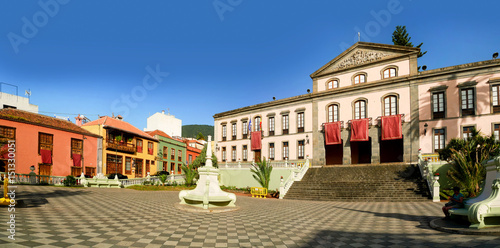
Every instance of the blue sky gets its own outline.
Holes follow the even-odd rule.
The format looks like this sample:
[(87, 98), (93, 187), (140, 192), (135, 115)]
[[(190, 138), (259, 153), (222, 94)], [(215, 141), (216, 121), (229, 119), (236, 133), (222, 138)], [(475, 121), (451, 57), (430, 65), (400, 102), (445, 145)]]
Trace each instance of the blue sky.
[[(303, 94), (313, 85), (309, 75), (343, 51), (346, 45), (353, 45), (360, 30), (362, 41), (391, 44), (391, 35), (397, 25), (406, 25), (414, 44), (424, 43), (423, 50), (428, 52), (418, 63), (431, 69), (491, 59), (492, 53), (500, 51), (500, 31), (498, 17), (499, 2), (389, 0), (377, 1), (330, 1), (326, 0), (306, 1), (208, 0), (204, 1), (186, 0), (167, 1), (163, 0), (134, 1), (130, 0), (52, 0), (30, 1), (2, 0), (0, 4), (0, 82), (17, 85), (21, 96), (28, 88), (32, 92), (31, 103), (38, 105), (42, 114), (73, 117), (77, 114), (84, 114), (93, 120), (99, 115), (123, 114), (125, 120), (142, 129), (149, 115), (167, 109), (186, 124), (213, 124), (213, 114), (237, 108), (283, 98)], [(12, 92), (12, 88), (2, 85), (2, 91)]]

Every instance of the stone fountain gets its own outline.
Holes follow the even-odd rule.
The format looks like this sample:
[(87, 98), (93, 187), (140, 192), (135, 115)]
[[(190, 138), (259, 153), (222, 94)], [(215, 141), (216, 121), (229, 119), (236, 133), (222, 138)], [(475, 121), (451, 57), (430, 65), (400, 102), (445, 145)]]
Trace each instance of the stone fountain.
[(235, 207), (236, 196), (232, 193), (225, 192), (220, 189), (218, 180), (219, 170), (213, 166), (212, 161), (211, 136), (208, 136), (208, 140), (206, 152), (206, 162), (204, 166), (198, 168), (199, 176), (195, 190), (183, 190), (178, 194), (182, 204), (194, 206), (206, 209), (210, 207)]

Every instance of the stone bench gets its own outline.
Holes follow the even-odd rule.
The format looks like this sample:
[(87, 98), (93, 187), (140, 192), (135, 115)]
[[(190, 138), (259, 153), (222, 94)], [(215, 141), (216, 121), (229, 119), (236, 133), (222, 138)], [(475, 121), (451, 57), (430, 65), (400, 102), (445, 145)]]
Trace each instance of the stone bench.
[(116, 176), (114, 179), (102, 178), (95, 177), (88, 179), (84, 177), (82, 178), (81, 176), (81, 184), (85, 187), (97, 187), (116, 188), (122, 188), (122, 184), (118, 179)]
[(449, 210), (450, 215), (458, 217), (467, 216), (468, 220), (471, 224), (468, 228), (478, 229), (486, 227), (491, 227), (500, 226), (500, 156), (488, 161), (485, 165), (486, 173), (485, 186), (482, 192), (476, 197), (464, 200), (465, 208), (453, 209)]

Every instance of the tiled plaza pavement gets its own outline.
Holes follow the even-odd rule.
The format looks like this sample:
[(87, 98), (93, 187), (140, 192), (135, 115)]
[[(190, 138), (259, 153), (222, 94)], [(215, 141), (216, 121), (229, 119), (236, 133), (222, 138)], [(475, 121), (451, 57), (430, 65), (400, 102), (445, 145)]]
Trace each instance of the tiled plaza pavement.
[(352, 247), (454, 247), (458, 246), (475, 247), (500, 247), (500, 237), (484, 236), (469, 236), (440, 232), (430, 228), (428, 224), (430, 220), (441, 216), (441, 203), (424, 202), (420, 203), (317, 202), (293, 200), (257, 199), (239, 195), (236, 203), (241, 209), (232, 212), (216, 213), (201, 213), (185, 212), (174, 207), (178, 201), (178, 192), (168, 192), (136, 191), (127, 189), (68, 188), (48, 186), (19, 186), (16, 197), (22, 198), (27, 206), (16, 209), (16, 240), (12, 241), (7, 238), (7, 224), (9, 220), (7, 208), (0, 208), (1, 230), (0, 247), (32, 247), (36, 246), (55, 247), (244, 247), (335, 247), (339, 246)]

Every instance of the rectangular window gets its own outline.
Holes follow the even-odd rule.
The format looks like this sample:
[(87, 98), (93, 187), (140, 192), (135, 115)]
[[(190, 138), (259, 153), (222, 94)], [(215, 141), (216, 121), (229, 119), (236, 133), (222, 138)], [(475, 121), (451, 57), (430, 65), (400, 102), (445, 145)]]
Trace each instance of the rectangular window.
[(463, 127), (463, 139), (466, 139), (464, 140), (471, 138), (472, 136), (472, 129), (475, 127), (471, 126), (465, 126), (467, 127)]
[(289, 116), (287, 115), (283, 115), (282, 118), (282, 124), (283, 130), (282, 134), (288, 134), (289, 132)]
[(170, 156), (171, 160), (175, 160), (175, 149), (173, 148), (171, 148), (171, 158)]
[(15, 139), (15, 128), (10, 127), (0, 126), (0, 138), (9, 139)]
[(304, 159), (304, 140), (299, 140), (298, 143), (298, 159)]
[(499, 141), (500, 141), (500, 124), (494, 124), (494, 133), (493, 131), (496, 140)]
[(236, 123), (232, 123), (232, 140), (236, 140), (237, 134), (237, 125)]
[(356, 101), (354, 105), (355, 109), (355, 115), (354, 119), (361, 119), (366, 118), (366, 102), (363, 100), (358, 100), (360, 101)]
[(164, 146), (163, 149), (163, 158), (166, 159), (168, 158), (168, 147)]
[(182, 151), (180, 150), (178, 150), (178, 161), (182, 162)]
[(289, 156), (289, 151), (288, 142), (283, 142), (283, 158), (284, 160), (288, 158)]
[(94, 167), (85, 167), (85, 175), (91, 177), (95, 176), (96, 174), (96, 168)]
[(253, 130), (257, 131), (261, 131), (261, 117), (257, 116), (256, 118), (255, 116), (255, 121), (254, 126), (255, 124), (255, 129)]
[(227, 129), (226, 125), (222, 125), (222, 141), (226, 141)]
[(298, 133), (300, 133), (304, 132), (304, 113), (302, 112), (303, 113), (299, 113), (297, 114), (297, 118), (298, 124), (297, 122), (298, 129)]
[(182, 164), (178, 164), (177, 166), (178, 174), (182, 174)]
[(243, 145), (242, 152), (243, 161), (247, 161), (248, 159), (248, 154), (247, 145)]
[(153, 155), (154, 152), (153, 147), (153, 143), (152, 142), (148, 142), (148, 153), (149, 155)]
[(432, 105), (433, 115), (433, 119), (444, 118), (445, 118), (445, 111), (444, 96), (444, 92), (438, 92), (432, 94)]
[(492, 87), (492, 97), (493, 113), (499, 113), (500, 111), (500, 85), (495, 85), (493, 86)]
[(145, 167), (146, 176), (150, 171), (150, 161), (148, 160), (146, 160), (146, 166), (145, 164), (146, 169)]
[(74, 154), (78, 154), (83, 155), (83, 140), (77, 139), (72, 138), (71, 141), (71, 153)]
[(170, 172), (171, 174), (175, 174), (176, 168), (175, 167), (175, 163), (171, 163), (170, 166)]
[(397, 97), (395, 96), (388, 96), (384, 98), (384, 116), (389, 116), (398, 114), (397, 113)]
[(191, 154), (190, 153), (188, 161), (190, 165), (192, 162), (193, 158)]
[(40, 155), (40, 150), (49, 150), (52, 154), (53, 148), (53, 134), (39, 133), (39, 143), (38, 147), (39, 149), (39, 153)]
[(474, 106), (474, 90), (473, 88), (469, 88), (467, 89), (462, 89), (461, 92), (461, 104), (462, 116), (475, 115)]
[(333, 104), (333, 105), (328, 106), (328, 122), (337, 122), (338, 120), (338, 105)]
[(222, 158), (222, 162), (225, 162), (226, 160), (226, 147), (222, 147), (222, 156), (221, 154)]
[(125, 162), (125, 174), (131, 174), (131, 159), (130, 157), (126, 157)]
[(434, 129), (434, 152), (438, 152), (439, 150), (444, 149), (445, 145), (445, 130), (443, 129)]
[(242, 129), (243, 139), (246, 139), (248, 134), (248, 123), (247, 121), (243, 121), (242, 124)]
[(236, 160), (236, 146), (232, 146), (231, 157), (231, 159), (234, 163)]
[(269, 117), (269, 136), (273, 136), (274, 135), (275, 127), (275, 121), (274, 117)]
[(138, 153), (142, 153), (143, 149), (143, 144), (142, 140), (139, 140), (139, 138), (136, 142), (136, 152)]
[(138, 177), (143, 177), (143, 169), (144, 171), (143, 164), (143, 159), (136, 159), (135, 164), (135, 176)]
[(270, 160), (274, 160), (275, 156), (275, 150), (274, 143), (269, 143), (269, 158)]

